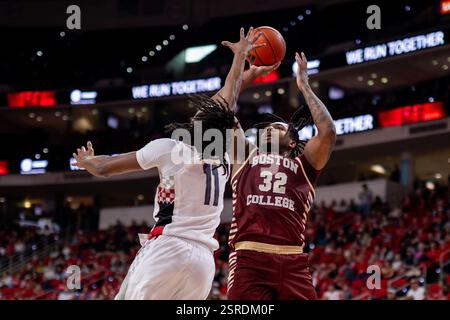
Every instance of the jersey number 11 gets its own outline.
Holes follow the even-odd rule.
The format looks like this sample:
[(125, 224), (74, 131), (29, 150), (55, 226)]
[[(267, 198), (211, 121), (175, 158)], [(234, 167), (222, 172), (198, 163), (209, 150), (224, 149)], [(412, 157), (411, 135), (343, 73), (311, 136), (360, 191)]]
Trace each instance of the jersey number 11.
[(211, 181), (212, 175), (214, 178), (214, 201), (212, 205), (214, 206), (218, 206), (219, 194), (219, 183), (218, 168), (221, 166), (214, 166), (214, 167), (210, 164), (203, 164), (203, 172), (205, 173), (206, 177), (206, 185), (205, 196), (204, 205), (211, 205)]

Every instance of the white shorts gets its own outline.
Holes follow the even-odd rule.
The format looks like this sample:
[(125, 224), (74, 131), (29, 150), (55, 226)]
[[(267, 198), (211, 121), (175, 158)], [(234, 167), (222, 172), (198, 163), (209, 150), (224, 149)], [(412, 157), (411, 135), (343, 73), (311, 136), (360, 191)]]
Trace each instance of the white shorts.
[(128, 271), (115, 300), (205, 300), (210, 292), (215, 272), (215, 264), (212, 252), (203, 244), (181, 238), (161, 235), (154, 239), (146, 241), (136, 256)]

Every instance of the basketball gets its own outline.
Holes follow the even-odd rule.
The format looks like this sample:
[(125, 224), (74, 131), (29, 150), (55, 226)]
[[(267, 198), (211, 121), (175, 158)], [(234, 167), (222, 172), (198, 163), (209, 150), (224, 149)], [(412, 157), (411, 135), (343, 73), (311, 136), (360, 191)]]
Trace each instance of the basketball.
[(266, 43), (265, 46), (254, 49), (249, 53), (248, 57), (248, 61), (252, 64), (256, 66), (269, 66), (283, 60), (286, 52), (286, 45), (285, 41), (283, 37), (279, 31), (271, 27), (266, 26), (255, 28), (253, 32), (261, 32), (262, 34), (255, 43), (255, 45)]

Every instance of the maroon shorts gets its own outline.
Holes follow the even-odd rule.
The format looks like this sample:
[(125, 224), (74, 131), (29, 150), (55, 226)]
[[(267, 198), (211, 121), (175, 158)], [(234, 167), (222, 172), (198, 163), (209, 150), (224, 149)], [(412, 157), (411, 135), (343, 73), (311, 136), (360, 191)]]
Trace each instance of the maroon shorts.
[(309, 269), (309, 258), (308, 254), (280, 254), (266, 253), (249, 250), (238, 250), (230, 253), (230, 269), (228, 281), (228, 291), (227, 295), (229, 300), (313, 300), (317, 299), (316, 291), (312, 283), (312, 278)]

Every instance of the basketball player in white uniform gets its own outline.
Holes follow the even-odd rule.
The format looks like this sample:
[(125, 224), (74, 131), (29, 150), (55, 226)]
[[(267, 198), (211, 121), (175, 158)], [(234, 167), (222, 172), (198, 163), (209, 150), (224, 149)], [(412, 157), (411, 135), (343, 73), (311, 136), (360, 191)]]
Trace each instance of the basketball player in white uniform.
[[(114, 156), (95, 156), (91, 142), (74, 153), (77, 166), (84, 168), (93, 175), (102, 177), (155, 168), (159, 170), (160, 182), (155, 197), (154, 216), (156, 223), (149, 235), (140, 235), (141, 248), (130, 267), (127, 275), (115, 299), (206, 299), (210, 291), (215, 271), (213, 252), (219, 247), (214, 237), (215, 231), (220, 222), (220, 217), (223, 207), (223, 198), (225, 186), (230, 174), (230, 161), (227, 153), (220, 159), (206, 159), (194, 146), (171, 139), (156, 139), (138, 151)], [(190, 123), (181, 127), (191, 130), (193, 121), (201, 121), (204, 130), (210, 128), (219, 129), (225, 137), (225, 130), (234, 128), (236, 124), (233, 111), (241, 85), (246, 56), (251, 49), (256, 48), (253, 44), (259, 36), (250, 30), (246, 37), (241, 27), (240, 41), (236, 43), (225, 41), (221, 43), (234, 51), (233, 63), (223, 88), (213, 98), (197, 97), (194, 102), (199, 110)]]

